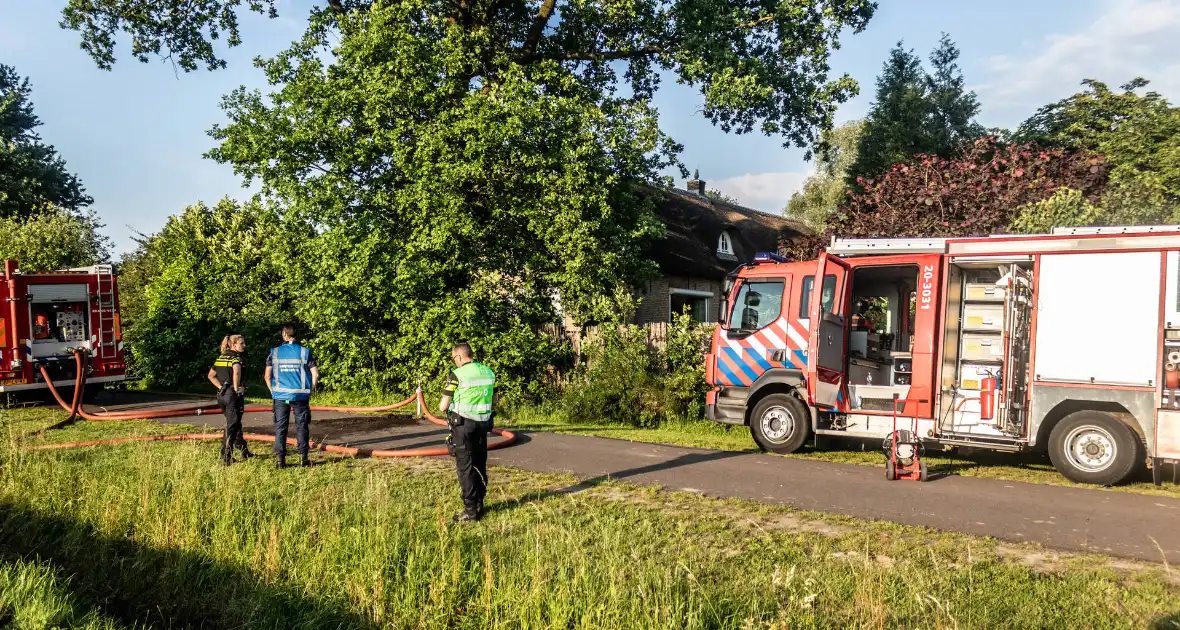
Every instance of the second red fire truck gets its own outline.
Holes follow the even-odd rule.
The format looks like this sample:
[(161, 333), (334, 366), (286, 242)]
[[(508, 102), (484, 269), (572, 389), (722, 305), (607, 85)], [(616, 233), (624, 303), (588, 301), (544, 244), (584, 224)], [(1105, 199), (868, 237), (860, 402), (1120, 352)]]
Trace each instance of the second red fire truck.
[(106, 384), (126, 380), (123, 344), (121, 334), (117, 280), (109, 264), (45, 273), (21, 273), (15, 261), (5, 261), (0, 283), (0, 396), (48, 389), (38, 367), (44, 364), (56, 387), (64, 392), (73, 390), (77, 371), (74, 349), (83, 349), (88, 357), (85, 368), (87, 385), (86, 398), (90, 398)]

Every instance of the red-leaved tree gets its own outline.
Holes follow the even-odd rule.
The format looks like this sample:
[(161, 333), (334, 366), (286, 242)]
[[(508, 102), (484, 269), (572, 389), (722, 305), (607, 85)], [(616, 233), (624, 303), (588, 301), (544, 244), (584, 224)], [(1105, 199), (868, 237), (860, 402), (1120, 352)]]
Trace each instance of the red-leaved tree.
[(876, 180), (857, 179), (864, 189), (859, 195), (850, 190), (848, 200), (831, 220), (825, 232), (812, 238), (782, 244), (787, 253), (799, 259), (813, 258), (834, 236), (855, 238), (978, 236), (1004, 232), (1023, 206), (1049, 198), (1060, 188), (1077, 189), (1094, 202), (1101, 193), (1107, 180), (1107, 164), (1100, 155), (1043, 148), (1035, 144), (1002, 144), (995, 136), (987, 136), (967, 145), (958, 157), (950, 158), (917, 154), (910, 164), (897, 164)]

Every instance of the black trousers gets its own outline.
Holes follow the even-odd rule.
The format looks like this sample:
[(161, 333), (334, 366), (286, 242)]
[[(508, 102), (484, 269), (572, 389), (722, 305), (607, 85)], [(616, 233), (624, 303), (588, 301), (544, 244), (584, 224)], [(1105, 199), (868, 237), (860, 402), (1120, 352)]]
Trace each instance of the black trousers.
[(488, 423), (465, 419), (462, 425), (452, 428), (452, 443), (454, 447), (458, 479), (465, 510), (469, 515), (475, 515), (482, 511), (487, 484), (487, 445)]
[(218, 392), (217, 401), (225, 416), (225, 427), (221, 449), (222, 458), (230, 459), (234, 448), (246, 451), (246, 443), (243, 437), (242, 421), (244, 410), (244, 397), (238, 396), (231, 388), (224, 388)]
[(281, 400), (273, 400), (275, 431), (275, 437), (274, 452), (279, 456), (285, 456), (286, 452), (288, 427), (291, 415), (294, 414), (295, 424), (295, 434), (299, 456), (307, 455), (309, 448), (309, 426), (311, 418), (308, 400), (287, 401)]

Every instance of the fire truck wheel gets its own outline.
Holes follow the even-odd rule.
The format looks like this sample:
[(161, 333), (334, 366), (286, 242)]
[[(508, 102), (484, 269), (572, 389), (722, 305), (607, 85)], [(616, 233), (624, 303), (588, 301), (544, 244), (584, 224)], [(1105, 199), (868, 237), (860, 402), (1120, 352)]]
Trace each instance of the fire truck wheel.
[(1137, 467), (1145, 458), (1143, 445), (1138, 436), (1132, 429), (1106, 413), (1094, 411), (1078, 411), (1064, 418), (1054, 428), (1049, 439), (1049, 455), (1056, 469), (1067, 478), (1075, 482), (1103, 485), (1113, 485), (1123, 482), (1135, 472)]
[(806, 406), (796, 398), (787, 394), (770, 394), (758, 402), (751, 415), (750, 426), (753, 438), (760, 448), (767, 451), (783, 454), (795, 452), (804, 445), (810, 433), (810, 415)]
[(87, 404), (93, 403), (104, 390), (104, 386), (101, 384), (88, 384), (84, 386), (83, 397), (83, 402)]

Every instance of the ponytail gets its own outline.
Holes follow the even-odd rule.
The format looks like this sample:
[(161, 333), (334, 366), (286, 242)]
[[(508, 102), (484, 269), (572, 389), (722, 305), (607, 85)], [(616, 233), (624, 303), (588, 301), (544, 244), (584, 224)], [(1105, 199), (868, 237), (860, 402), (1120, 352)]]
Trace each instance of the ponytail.
[(220, 344), (220, 351), (222, 355), (227, 354), (239, 341), (243, 339), (243, 336), (239, 334), (225, 336)]

